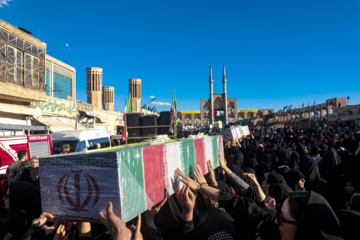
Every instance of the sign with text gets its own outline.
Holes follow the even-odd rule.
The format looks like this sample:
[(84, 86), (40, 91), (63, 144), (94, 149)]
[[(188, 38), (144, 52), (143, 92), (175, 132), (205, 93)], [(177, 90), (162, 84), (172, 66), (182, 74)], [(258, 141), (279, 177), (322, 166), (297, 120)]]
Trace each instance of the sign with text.
[(32, 102), (31, 106), (35, 109), (41, 109), (42, 113), (45, 114), (71, 116), (76, 116), (76, 103), (71, 101), (49, 97), (47, 97), (45, 102)]

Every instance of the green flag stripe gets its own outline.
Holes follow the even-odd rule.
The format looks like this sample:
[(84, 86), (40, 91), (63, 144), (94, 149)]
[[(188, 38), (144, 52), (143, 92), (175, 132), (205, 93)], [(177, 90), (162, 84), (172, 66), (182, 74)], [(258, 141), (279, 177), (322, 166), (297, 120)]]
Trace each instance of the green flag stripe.
[(145, 192), (144, 185), (143, 163), (142, 154), (142, 148), (134, 148), (132, 149), (127, 149), (117, 152), (120, 163), (120, 170), (119, 178), (121, 198), (121, 210), (122, 208), (121, 219), (124, 221), (128, 221), (135, 217), (137, 213), (142, 212), (146, 210)]
[(194, 171), (194, 167), (196, 166), (195, 161), (195, 155), (194, 140), (182, 140), (180, 145), (181, 149), (180, 154), (181, 152), (181, 160), (182, 170), (184, 174), (188, 176), (193, 177)]
[(219, 136), (213, 136), (211, 140), (212, 140), (213, 152), (213, 167), (215, 168), (219, 166), (218, 156), (219, 152)]

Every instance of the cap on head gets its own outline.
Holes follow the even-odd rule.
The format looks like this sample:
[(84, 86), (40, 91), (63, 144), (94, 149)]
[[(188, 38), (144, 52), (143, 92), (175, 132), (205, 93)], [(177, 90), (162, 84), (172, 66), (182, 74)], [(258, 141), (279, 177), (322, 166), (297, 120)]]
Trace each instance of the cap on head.
[(31, 160), (35, 159), (39, 159), (39, 156), (35, 155), (31, 157)]
[(68, 144), (64, 144), (63, 143), (62, 148), (70, 148), (70, 145)]

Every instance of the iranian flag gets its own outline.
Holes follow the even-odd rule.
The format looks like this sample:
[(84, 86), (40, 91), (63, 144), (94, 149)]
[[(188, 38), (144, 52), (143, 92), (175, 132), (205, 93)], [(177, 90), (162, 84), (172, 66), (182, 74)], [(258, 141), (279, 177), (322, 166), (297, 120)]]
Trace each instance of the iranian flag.
[(170, 125), (171, 125), (169, 129), (169, 132), (173, 134), (174, 132), (174, 127), (176, 127), (178, 123), (177, 112), (177, 105), (176, 100), (175, 91), (174, 89), (173, 95), (172, 104), (170, 112)]
[(123, 125), (124, 123), (123, 128), (122, 138), (121, 141), (124, 141), (126, 136), (126, 127), (125, 129), (126, 123), (126, 116), (127, 108), (127, 104), (125, 104), (125, 107), (123, 115)]
[(121, 198), (122, 219), (126, 221), (131, 219), (137, 215), (137, 213), (145, 211), (161, 201), (166, 197), (172, 195), (176, 190), (180, 183), (176, 170), (178, 167), (186, 175), (194, 178), (194, 169), (196, 165), (200, 166), (205, 175), (208, 171), (206, 165), (206, 161), (211, 160), (214, 168), (219, 166), (218, 156), (219, 152), (223, 153), (222, 136), (213, 136), (204, 138), (186, 140), (158, 145), (146, 146), (139, 148), (128, 149), (118, 152), (120, 167), (120, 195), (125, 197)]
[(214, 110), (214, 116), (219, 117), (224, 116), (224, 111), (222, 110)]
[(143, 145), (128, 145), (124, 148), (119, 147), (109, 151), (102, 149), (94, 151), (77, 153), (70, 156), (53, 155), (41, 160), (41, 173), (42, 210), (54, 214), (58, 220), (99, 222), (98, 211), (104, 209), (109, 201), (113, 203), (114, 213), (126, 222), (134, 218), (138, 213), (142, 213), (176, 191), (177, 187), (181, 185), (176, 171), (177, 167), (186, 175), (194, 178), (194, 166), (199, 165), (205, 175), (207, 172), (206, 161), (211, 160), (215, 169), (219, 166), (218, 156), (219, 152), (223, 152), (223, 146), (222, 135), (194, 139), (188, 139), (180, 141), (163, 143), (147, 143)]
[(127, 113), (131, 113), (133, 110), (132, 102), (131, 98), (131, 94), (129, 91), (129, 99), (127, 103), (126, 102), (125, 100), (125, 107), (123, 116), (123, 120), (124, 124), (123, 128), (122, 141), (124, 141), (126, 136), (126, 117)]

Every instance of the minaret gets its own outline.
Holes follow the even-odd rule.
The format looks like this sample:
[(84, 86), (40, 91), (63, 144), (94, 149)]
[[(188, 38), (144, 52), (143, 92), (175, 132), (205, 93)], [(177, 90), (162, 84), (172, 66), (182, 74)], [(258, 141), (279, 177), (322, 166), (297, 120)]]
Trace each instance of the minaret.
[(227, 99), (226, 82), (227, 82), (226, 75), (225, 64), (223, 67), (223, 81), (222, 79), (223, 85), (223, 91), (224, 99), (225, 115), (225, 123), (228, 124), (228, 116)]
[(213, 85), (212, 68), (210, 64), (210, 74), (209, 79), (210, 89), (210, 93), (211, 109), (209, 111), (210, 117), (211, 115), (211, 120), (210, 124), (213, 124), (214, 122), (214, 107), (213, 90)]

